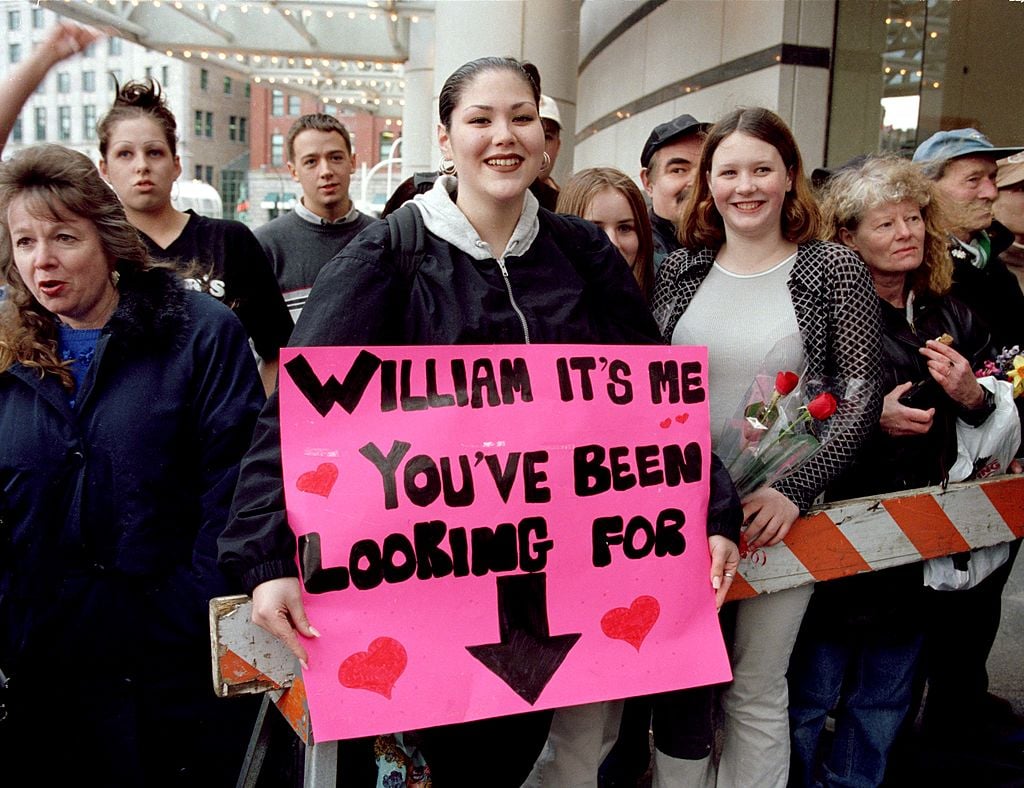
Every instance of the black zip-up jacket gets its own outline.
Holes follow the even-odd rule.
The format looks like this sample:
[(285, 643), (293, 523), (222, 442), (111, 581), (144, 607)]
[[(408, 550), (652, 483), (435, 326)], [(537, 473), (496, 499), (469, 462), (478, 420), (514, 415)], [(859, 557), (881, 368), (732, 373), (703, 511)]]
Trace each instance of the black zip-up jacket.
[[(411, 278), (400, 273), (394, 260), (386, 221), (367, 228), (322, 269), (290, 341), (293, 346), (468, 344), (561, 343), (659, 344), (659, 332), (627, 265), (602, 231), (586, 221), (538, 210), (539, 234), (521, 255), (507, 254), (501, 264), (493, 258), (476, 259), (442, 238), (427, 231), (422, 260)], [(277, 393), (273, 394), (261, 415), (252, 448), (244, 461), (232, 511), (232, 521), (220, 540), (222, 565), (240, 578), (248, 592), (265, 580), (297, 575), (295, 538), (286, 521), (282, 484)], [(709, 506), (709, 532), (738, 537), (739, 507), (725, 469), (712, 479), (713, 500)]]
[[(957, 455), (955, 422), (958, 415), (975, 424), (980, 423), (993, 411), (990, 406), (968, 412), (947, 396), (938, 385), (928, 385), (929, 394), (921, 404), (922, 408), (935, 407), (935, 415), (931, 431), (919, 436), (889, 436), (877, 424), (853, 464), (830, 491), (830, 498), (849, 498), (923, 487), (943, 483)], [(966, 357), (973, 369), (978, 369), (991, 352), (989, 333), (971, 309), (954, 297), (923, 295), (916, 298), (913, 305), (914, 329), (908, 324), (905, 311), (879, 299), (882, 317), (882, 391), (887, 394), (900, 383), (930, 380), (925, 357), (918, 352), (928, 339), (936, 339), (946, 332), (953, 337), (952, 347)]]

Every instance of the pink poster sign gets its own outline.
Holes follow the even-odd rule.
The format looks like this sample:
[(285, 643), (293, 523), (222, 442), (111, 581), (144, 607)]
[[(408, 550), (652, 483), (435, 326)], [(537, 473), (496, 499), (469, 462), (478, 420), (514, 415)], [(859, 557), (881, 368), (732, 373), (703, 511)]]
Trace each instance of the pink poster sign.
[(285, 491), (289, 523), (299, 538), (299, 561), (306, 611), (322, 637), (305, 642), (311, 658), (305, 676), (313, 733), (321, 741), (399, 731), (726, 681), (731, 678), (710, 587), (706, 526), (710, 453), (704, 348), (543, 345), (435, 347), (297, 348), (282, 351), (281, 428)]

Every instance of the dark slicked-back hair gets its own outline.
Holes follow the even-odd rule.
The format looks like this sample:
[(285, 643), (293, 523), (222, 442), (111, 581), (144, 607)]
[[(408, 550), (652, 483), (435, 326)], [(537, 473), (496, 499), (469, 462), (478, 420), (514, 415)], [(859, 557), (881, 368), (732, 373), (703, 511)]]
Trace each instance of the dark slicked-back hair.
[(539, 109), (541, 89), (539, 72), (532, 64), (505, 57), (485, 57), (465, 63), (453, 72), (444, 83), (439, 98), (439, 120), (446, 130), (450, 130), (452, 114), (467, 87), (471, 83), (481, 74), (491, 71), (505, 70), (519, 76), (530, 89), (535, 103)]

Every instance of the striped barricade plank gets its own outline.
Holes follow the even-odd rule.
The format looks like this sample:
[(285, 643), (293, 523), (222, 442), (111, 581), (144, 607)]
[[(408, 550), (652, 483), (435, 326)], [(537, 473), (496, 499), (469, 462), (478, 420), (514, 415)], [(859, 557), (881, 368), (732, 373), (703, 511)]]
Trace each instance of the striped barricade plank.
[[(1024, 475), (888, 495), (838, 502), (816, 509), (796, 523), (781, 545), (749, 551), (743, 559), (728, 598), (736, 600), (796, 587), (1006, 542), (1024, 536)], [(243, 595), (213, 599), (210, 606), (214, 683), (218, 695), (226, 697), (239, 694), (267, 692), (303, 741), (308, 741), (309, 731), (304, 688), (296, 659), (280, 642), (251, 622), (251, 600)]]
[(751, 551), (741, 560), (737, 581), (729, 593), (730, 601), (819, 581), (826, 581), (866, 571), (877, 570), (1010, 541), (1024, 535), (1024, 476), (1004, 476), (991, 480), (972, 482), (832, 503), (798, 519), (782, 544)]

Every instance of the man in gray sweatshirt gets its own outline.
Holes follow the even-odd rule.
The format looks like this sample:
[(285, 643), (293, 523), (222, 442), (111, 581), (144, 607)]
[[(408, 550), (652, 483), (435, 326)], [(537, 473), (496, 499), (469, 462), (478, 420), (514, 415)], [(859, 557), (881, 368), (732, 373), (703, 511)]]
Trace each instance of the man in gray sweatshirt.
[(358, 211), (349, 196), (350, 179), (355, 166), (350, 137), (344, 125), (334, 117), (324, 114), (306, 114), (297, 119), (290, 129), (287, 138), (288, 168), (294, 180), (301, 185), (303, 197), (293, 210), (255, 229), (255, 234), (270, 261), (293, 319), (297, 320), (320, 269), (375, 219)]

